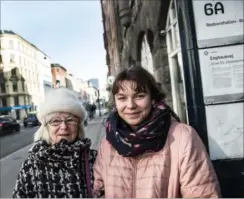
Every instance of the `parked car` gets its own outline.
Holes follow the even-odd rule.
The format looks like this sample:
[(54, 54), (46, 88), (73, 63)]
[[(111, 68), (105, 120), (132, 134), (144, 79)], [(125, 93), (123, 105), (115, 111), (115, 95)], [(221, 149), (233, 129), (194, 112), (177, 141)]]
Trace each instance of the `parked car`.
[(11, 133), (15, 131), (19, 132), (20, 130), (20, 125), (16, 120), (9, 116), (0, 116), (0, 135), (6, 134), (7, 133)]
[(24, 117), (24, 121), (23, 124), (24, 122), (24, 127), (31, 126), (35, 126), (40, 125), (40, 123), (37, 118), (36, 113), (28, 113), (27, 117), (25, 119)]

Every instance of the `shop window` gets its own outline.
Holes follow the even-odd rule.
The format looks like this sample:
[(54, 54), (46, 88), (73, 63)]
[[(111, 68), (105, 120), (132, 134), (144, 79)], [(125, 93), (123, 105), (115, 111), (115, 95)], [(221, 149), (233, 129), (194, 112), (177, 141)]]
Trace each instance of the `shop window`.
[(19, 120), (20, 120), (20, 110), (16, 110), (16, 119)]
[(7, 106), (7, 99), (6, 98), (2, 98), (2, 106), (5, 107)]
[(14, 98), (14, 104), (15, 106), (19, 106), (19, 97), (17, 96), (15, 97)]

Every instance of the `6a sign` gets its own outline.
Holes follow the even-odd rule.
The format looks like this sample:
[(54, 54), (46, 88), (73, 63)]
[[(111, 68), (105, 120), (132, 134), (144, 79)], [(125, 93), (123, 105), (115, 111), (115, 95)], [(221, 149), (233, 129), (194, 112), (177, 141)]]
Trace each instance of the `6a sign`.
[(207, 3), (204, 5), (204, 9), (205, 15), (210, 16), (214, 14), (218, 14), (219, 13), (224, 14), (224, 5), (220, 2), (216, 2), (218, 3)]
[(196, 32), (198, 45), (199, 48), (204, 48), (212, 46), (220, 46), (224, 45), (233, 44), (243, 43), (244, 37), (243, 38), (244, 20), (243, 13), (244, 1), (242, 0), (198, 0), (192, 0), (193, 4), (194, 19), (196, 28)]

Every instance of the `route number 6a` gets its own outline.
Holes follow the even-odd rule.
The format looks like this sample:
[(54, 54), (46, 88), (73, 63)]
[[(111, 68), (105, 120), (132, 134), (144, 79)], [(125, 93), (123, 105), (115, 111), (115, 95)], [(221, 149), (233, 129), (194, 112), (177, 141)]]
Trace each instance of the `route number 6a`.
[(224, 7), (222, 3), (220, 2), (218, 2), (214, 4), (210, 3), (208, 3), (204, 5), (204, 9), (205, 15), (210, 16), (214, 14), (217, 15), (220, 11), (220, 13), (224, 14)]

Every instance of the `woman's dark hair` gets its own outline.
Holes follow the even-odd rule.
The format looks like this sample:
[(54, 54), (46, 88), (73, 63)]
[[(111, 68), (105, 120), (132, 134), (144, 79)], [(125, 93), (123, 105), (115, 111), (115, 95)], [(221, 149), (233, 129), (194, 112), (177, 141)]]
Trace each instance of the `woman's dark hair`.
[[(145, 69), (141, 67), (137, 66), (132, 66), (132, 67), (125, 69), (118, 74), (114, 81), (112, 88), (112, 95), (114, 95), (110, 99), (111, 106), (114, 106), (114, 98), (115, 94), (117, 94), (120, 89), (125, 89), (125, 86), (123, 85), (123, 81), (131, 81), (131, 85), (136, 92), (149, 92), (150, 95), (152, 100), (155, 100), (155, 102), (162, 101), (164, 101), (166, 97), (166, 94), (162, 91), (160, 83), (156, 82), (155, 78)], [(180, 119), (170, 106), (168, 106), (165, 102), (164, 104), (170, 112), (173, 117), (178, 121), (180, 122)]]
[(125, 69), (118, 74), (114, 81), (112, 88), (112, 92), (113, 96), (118, 93), (119, 89), (124, 89), (123, 82), (124, 81), (131, 81), (132, 85), (132, 86), (136, 92), (148, 92), (148, 90), (151, 96), (152, 100), (159, 101), (164, 100), (166, 96), (163, 92), (159, 85), (156, 81), (154, 77), (145, 69), (141, 67), (137, 66), (132, 66), (132, 67)]

